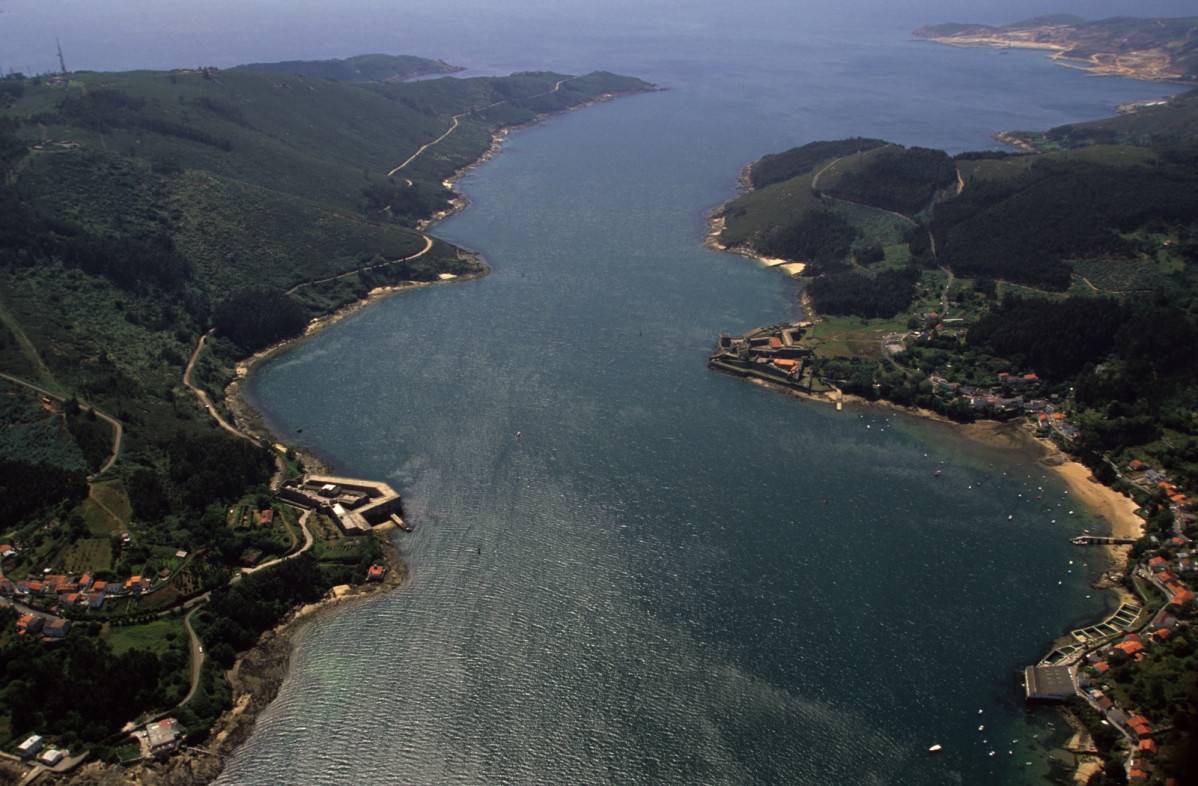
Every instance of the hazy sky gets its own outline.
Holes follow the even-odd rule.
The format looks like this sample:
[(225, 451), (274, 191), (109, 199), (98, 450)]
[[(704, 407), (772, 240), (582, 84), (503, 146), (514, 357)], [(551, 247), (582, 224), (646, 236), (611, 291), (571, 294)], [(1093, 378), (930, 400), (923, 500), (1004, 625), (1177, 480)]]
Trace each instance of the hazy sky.
[(714, 28), (778, 38), (801, 27), (806, 35), (822, 26), (909, 31), (918, 25), (947, 21), (1005, 23), (1044, 13), (1073, 13), (1090, 19), (1115, 15), (1178, 16), (1194, 13), (1190, 0), (995, 0), (962, 3), (958, 0), (837, 0), (743, 0), (738, 4), (675, 0), (335, 0), (0, 0), (0, 69), (39, 73), (58, 69), (54, 39), (60, 39), (70, 69), (116, 70), (207, 65), (227, 66), (258, 60), (325, 58), (372, 52), (438, 57), (479, 70), (503, 70), (507, 65), (564, 69), (603, 67), (604, 48), (625, 44), (651, 47), (654, 39)]

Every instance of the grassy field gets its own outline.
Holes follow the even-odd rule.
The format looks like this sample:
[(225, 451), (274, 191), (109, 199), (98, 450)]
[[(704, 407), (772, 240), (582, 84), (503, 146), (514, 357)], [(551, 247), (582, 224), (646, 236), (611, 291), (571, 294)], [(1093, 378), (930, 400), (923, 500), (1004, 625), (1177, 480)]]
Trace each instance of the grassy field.
[(812, 327), (804, 338), (804, 342), (825, 357), (841, 357), (877, 360), (882, 359), (881, 340), (887, 333), (906, 331), (906, 316), (892, 320), (879, 320), (837, 316), (827, 317)]
[(172, 643), (181, 637), (186, 641), (187, 635), (181, 618), (159, 619), (145, 624), (124, 626), (106, 626), (103, 635), (116, 656), (132, 649), (144, 649), (159, 653), (168, 650)]
[(111, 542), (108, 537), (78, 539), (67, 545), (59, 555), (56, 563), (63, 570), (73, 574), (94, 573), (98, 571), (112, 569), (112, 555)]

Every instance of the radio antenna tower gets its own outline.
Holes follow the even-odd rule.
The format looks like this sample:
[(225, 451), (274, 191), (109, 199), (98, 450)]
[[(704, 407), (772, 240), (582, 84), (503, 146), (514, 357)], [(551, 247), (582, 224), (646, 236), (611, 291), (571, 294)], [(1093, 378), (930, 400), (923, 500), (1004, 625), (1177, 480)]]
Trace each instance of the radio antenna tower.
[(65, 62), (63, 54), (59, 40), (56, 38), (57, 51), (62, 75), (65, 76), (67, 75), (67, 70), (65, 66)]

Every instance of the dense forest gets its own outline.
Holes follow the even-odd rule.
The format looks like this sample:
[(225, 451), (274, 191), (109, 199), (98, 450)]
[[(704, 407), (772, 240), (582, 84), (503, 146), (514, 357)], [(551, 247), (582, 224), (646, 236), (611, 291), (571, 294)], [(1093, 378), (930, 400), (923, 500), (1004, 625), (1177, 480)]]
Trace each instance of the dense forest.
[(156, 653), (135, 649), (116, 655), (105, 642), (97, 638), (99, 625), (78, 625), (79, 633), (48, 649), (37, 636), (14, 636), (15, 613), (2, 607), (0, 633), (6, 643), (0, 646), (0, 658), (6, 665), (0, 681), (0, 703), (7, 708), (12, 737), (23, 736), (34, 730), (57, 737), (64, 748), (105, 740), (130, 719), (160, 704), (164, 696), (159, 681), (162, 665)]
[(848, 170), (834, 179), (824, 190), (833, 197), (907, 215), (917, 214), (931, 206), (939, 191), (956, 182), (957, 173), (951, 158), (942, 151), (916, 147), (906, 149), (888, 146), (871, 155), (862, 157), (862, 166)]
[(885, 140), (858, 137), (844, 140), (818, 141), (780, 153), (764, 155), (748, 168), (748, 180), (752, 188), (759, 189), (809, 173), (821, 163), (874, 149), (889, 144)]
[(795, 260), (808, 260), (817, 265), (839, 262), (848, 254), (854, 241), (860, 236), (860, 232), (850, 223), (838, 215), (826, 209), (807, 211), (792, 222), (775, 228), (759, 239), (758, 246), (761, 253), (767, 256)]
[[(1151, 250), (1142, 239), (1130, 236), (1141, 228), (1185, 226), (1198, 211), (1198, 155), (1190, 149), (1163, 149), (1152, 166), (1124, 166), (1073, 160), (1039, 159), (1013, 179), (972, 180), (958, 197), (937, 204), (930, 227), (939, 244), (939, 261), (961, 275), (989, 277), (1055, 291), (1066, 290), (1072, 277), (1068, 260), (1097, 257), (1131, 260)], [(1182, 235), (1186, 254), (1193, 254), (1193, 241), (1188, 234)]]
[(911, 267), (883, 271), (873, 276), (861, 272), (849, 270), (821, 275), (810, 282), (807, 292), (818, 305), (822, 313), (888, 319), (906, 310), (909, 306), (913, 297), (915, 284), (920, 280), (920, 270)]

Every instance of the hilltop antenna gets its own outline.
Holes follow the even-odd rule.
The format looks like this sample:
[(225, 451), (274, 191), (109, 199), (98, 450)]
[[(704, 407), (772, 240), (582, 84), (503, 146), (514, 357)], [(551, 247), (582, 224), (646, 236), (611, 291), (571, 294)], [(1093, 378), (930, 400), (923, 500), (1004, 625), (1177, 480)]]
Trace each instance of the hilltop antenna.
[(56, 38), (57, 51), (60, 64), (61, 72), (63, 76), (67, 76), (67, 70), (65, 66), (65, 62), (62, 50), (61, 45), (58, 39)]

